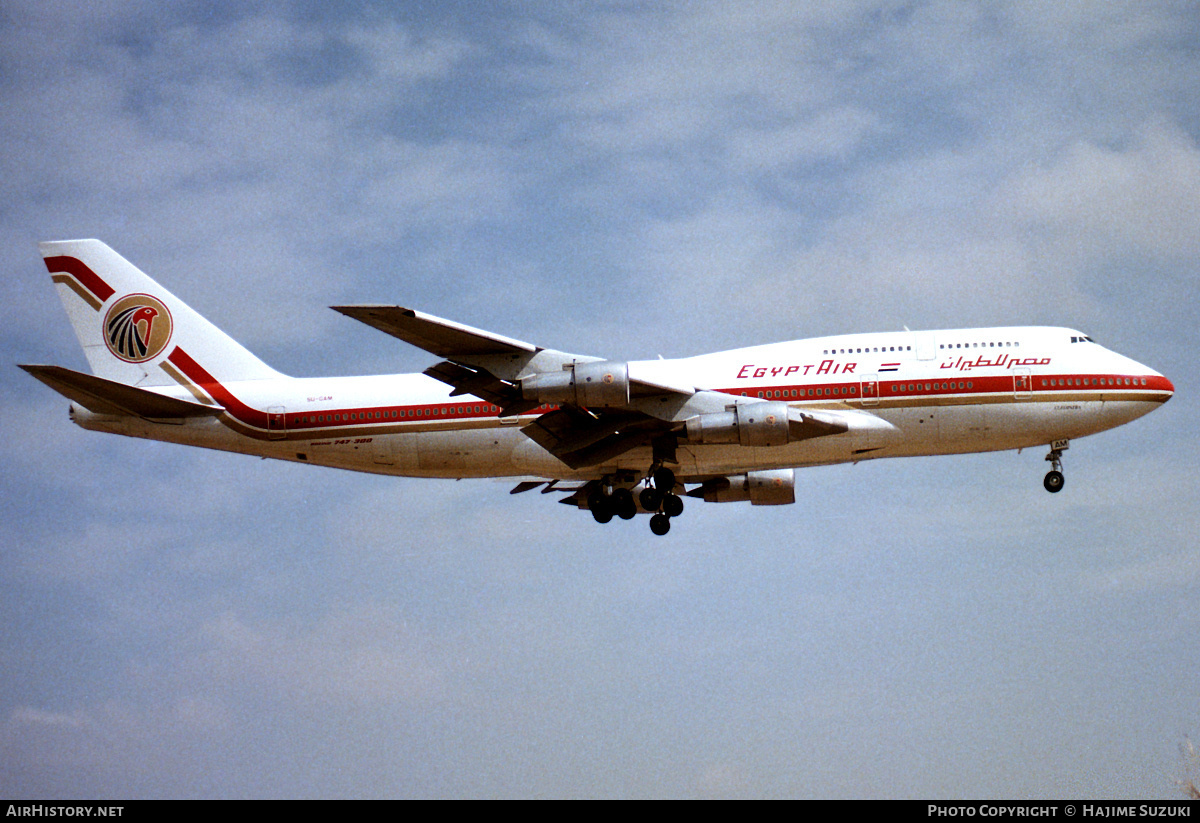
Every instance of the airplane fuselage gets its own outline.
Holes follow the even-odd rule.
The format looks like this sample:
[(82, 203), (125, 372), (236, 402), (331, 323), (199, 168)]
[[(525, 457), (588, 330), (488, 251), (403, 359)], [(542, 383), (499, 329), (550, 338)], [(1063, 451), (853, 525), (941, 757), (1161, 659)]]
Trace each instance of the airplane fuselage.
[[(1006, 327), (957, 330), (844, 335), (764, 345), (687, 358), (629, 363), (631, 371), (644, 368), (671, 374), (678, 380), (738, 397), (780, 401), (798, 409), (862, 413), (880, 422), (842, 434), (765, 447), (680, 442), (675, 470), (680, 477), (797, 467), (892, 457), (962, 453), (1027, 448), (1080, 437), (1118, 426), (1146, 414), (1171, 397), (1174, 388), (1163, 375), (1093, 342), (1079, 331), (1052, 327)], [(523, 434), (520, 429), (553, 407), (543, 406), (519, 415), (498, 418), (498, 407), (472, 395), (449, 396), (445, 384), (423, 375), (272, 379), (219, 383), (192, 362), (176, 363), (185, 387), (165, 391), (178, 398), (219, 403), (226, 410), (216, 417), (158, 424), (138, 417), (100, 415), (73, 406), (72, 418), (84, 428), (339, 468), (405, 476), (454, 478), (512, 476), (570, 479), (596, 478), (622, 470), (642, 470), (652, 459), (649, 445), (633, 449), (598, 465), (573, 470)]]

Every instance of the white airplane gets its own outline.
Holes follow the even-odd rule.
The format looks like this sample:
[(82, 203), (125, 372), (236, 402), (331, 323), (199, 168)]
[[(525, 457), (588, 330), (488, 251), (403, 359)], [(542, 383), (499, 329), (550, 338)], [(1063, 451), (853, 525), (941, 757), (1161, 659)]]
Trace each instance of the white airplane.
[(91, 375), (56, 366), (22, 365), (23, 369), (71, 400), (70, 419), (86, 429), (379, 474), (445, 478), (520, 477), (511, 494), (536, 489), (567, 494), (560, 502), (588, 509), (599, 523), (649, 512), (652, 532), (664, 535), (683, 508), (682, 495), (711, 502), (749, 501), (756, 505), (790, 504), (795, 501), (795, 468), (882, 458), (1049, 447), (1045, 489), (1057, 493), (1064, 485), (1061, 458), (1070, 440), (1128, 423), (1170, 399), (1175, 388), (1165, 376), (1066, 328), (1022, 327), (854, 334), (763, 345), (680, 359), (618, 362), (547, 349), (394, 305), (334, 306), (336, 310), (442, 358), (422, 374), (297, 379), (277, 373), (99, 240), (41, 243), (41, 251), (91, 368)]

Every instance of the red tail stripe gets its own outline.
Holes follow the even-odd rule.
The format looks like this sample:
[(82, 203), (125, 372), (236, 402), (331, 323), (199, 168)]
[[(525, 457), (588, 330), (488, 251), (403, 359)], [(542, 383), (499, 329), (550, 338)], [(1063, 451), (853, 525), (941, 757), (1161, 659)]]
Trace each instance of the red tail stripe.
[(79, 282), (102, 302), (106, 300), (114, 294), (115, 290), (105, 282), (86, 265), (76, 258), (68, 256), (47, 257), (44, 261), (50, 274), (64, 272), (74, 276)]
[(241, 402), (200, 365), (180, 348), (176, 347), (167, 358), (186, 376), (206, 391), (236, 419), (243, 423), (264, 429), (268, 429), (268, 415)]

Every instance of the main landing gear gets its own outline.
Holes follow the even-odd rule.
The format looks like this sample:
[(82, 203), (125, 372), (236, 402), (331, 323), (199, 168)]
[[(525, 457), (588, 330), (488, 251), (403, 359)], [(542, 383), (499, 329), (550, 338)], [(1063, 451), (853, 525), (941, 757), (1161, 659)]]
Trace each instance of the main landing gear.
[(1051, 444), (1051, 450), (1044, 459), (1051, 463), (1051, 470), (1045, 476), (1043, 483), (1044, 487), (1048, 492), (1055, 493), (1061, 491), (1065, 484), (1065, 480), (1062, 470), (1062, 453), (1068, 448), (1069, 444), (1067, 440), (1060, 440)]
[(651, 516), (650, 527), (653, 533), (660, 536), (668, 533), (670, 529), (670, 519), (680, 515), (684, 508), (682, 499), (674, 492), (676, 485), (675, 475), (670, 469), (660, 466), (651, 472), (653, 487), (647, 485), (639, 495), (639, 501), (647, 511), (658, 511)]
[(609, 523), (615, 515), (625, 520), (632, 519), (638, 512), (631, 491), (626, 488), (613, 488), (609, 485), (607, 492), (603, 485), (589, 493), (587, 500), (588, 507), (596, 521), (600, 523)]
[(638, 495), (636, 504), (631, 489), (626, 487), (614, 487), (611, 479), (607, 478), (588, 494), (587, 506), (598, 523), (608, 523), (615, 516), (628, 520), (637, 514), (639, 506), (644, 511), (653, 513), (650, 520), (651, 531), (657, 535), (666, 535), (670, 529), (670, 519), (681, 514), (684, 508), (682, 499), (674, 492), (677, 484), (674, 473), (669, 469), (660, 466), (651, 471)]

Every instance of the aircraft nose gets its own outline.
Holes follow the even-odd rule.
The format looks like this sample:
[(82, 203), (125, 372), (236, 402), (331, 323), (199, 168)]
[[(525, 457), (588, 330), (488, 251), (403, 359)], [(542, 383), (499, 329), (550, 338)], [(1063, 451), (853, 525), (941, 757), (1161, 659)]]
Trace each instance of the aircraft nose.
[(1155, 371), (1147, 369), (1148, 375), (1145, 383), (1154, 393), (1158, 401), (1164, 403), (1169, 400), (1173, 396), (1175, 389), (1173, 382), (1164, 375)]

